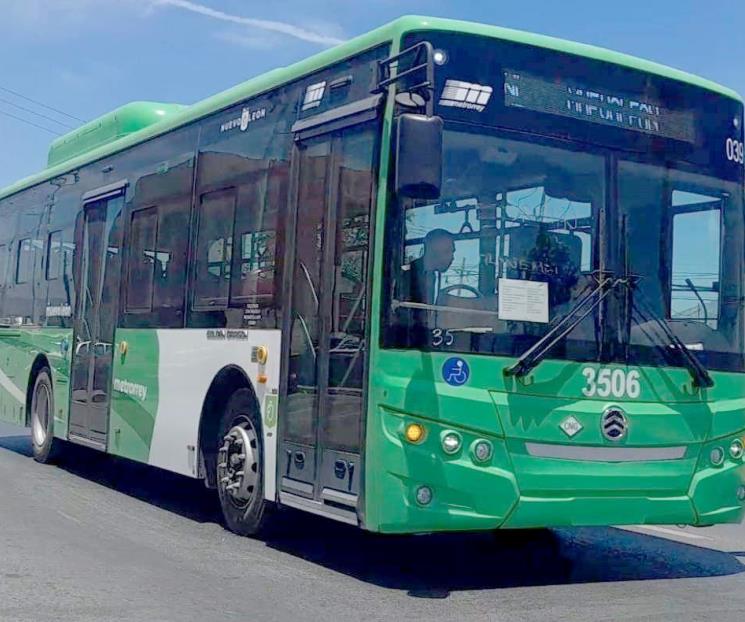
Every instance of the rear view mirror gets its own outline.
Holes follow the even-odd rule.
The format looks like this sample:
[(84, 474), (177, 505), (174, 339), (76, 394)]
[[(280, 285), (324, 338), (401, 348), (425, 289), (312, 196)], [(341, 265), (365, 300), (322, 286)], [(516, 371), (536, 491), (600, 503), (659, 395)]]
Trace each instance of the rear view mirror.
[(440, 117), (415, 114), (403, 114), (398, 118), (397, 139), (396, 176), (396, 191), (401, 196), (422, 199), (435, 199), (440, 196), (442, 179), (442, 158), (443, 122)]

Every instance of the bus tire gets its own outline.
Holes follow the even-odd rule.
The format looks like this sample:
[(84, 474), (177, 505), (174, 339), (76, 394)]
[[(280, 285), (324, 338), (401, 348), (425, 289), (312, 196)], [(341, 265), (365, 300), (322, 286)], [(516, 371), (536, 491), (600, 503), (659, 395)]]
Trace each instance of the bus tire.
[(221, 418), (216, 441), (215, 466), (218, 493), (223, 516), (228, 529), (239, 535), (246, 536), (259, 536), (267, 524), (272, 505), (264, 499), (264, 455), (261, 417), (257, 410), (252, 392), (248, 389), (239, 389), (230, 396)]
[(30, 419), (33, 459), (40, 463), (51, 463), (58, 456), (62, 441), (54, 437), (54, 397), (52, 388), (51, 373), (49, 367), (43, 367), (37, 374), (32, 391), (30, 409)]

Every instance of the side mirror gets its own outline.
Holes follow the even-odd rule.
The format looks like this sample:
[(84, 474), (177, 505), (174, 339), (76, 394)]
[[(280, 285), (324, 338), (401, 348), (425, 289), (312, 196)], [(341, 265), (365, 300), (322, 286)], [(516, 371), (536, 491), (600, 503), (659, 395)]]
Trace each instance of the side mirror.
[(400, 116), (398, 120), (396, 147), (397, 145), (395, 180), (396, 192), (401, 196), (422, 199), (438, 199), (441, 193), (443, 160), (442, 150), (443, 134), (443, 122), (440, 117), (406, 113)]

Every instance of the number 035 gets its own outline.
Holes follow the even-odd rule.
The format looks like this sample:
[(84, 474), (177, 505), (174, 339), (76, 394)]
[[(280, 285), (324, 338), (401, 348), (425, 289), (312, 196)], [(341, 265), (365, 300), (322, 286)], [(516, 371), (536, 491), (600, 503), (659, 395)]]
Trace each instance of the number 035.
[(613, 369), (603, 368), (599, 370), (587, 367), (582, 372), (587, 382), (582, 392), (587, 397), (610, 397), (621, 398), (625, 397), (635, 399), (639, 397), (641, 392), (639, 371), (633, 370), (627, 372), (622, 369)]

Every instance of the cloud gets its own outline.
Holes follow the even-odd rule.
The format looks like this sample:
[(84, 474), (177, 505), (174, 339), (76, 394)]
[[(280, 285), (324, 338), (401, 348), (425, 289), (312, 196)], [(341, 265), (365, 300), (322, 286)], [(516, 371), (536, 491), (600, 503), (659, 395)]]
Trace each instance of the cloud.
[(265, 50), (277, 48), (280, 44), (277, 38), (266, 32), (254, 32), (250, 33), (238, 32), (231, 30), (222, 30), (214, 33), (214, 38), (219, 41), (244, 48), (256, 50)]
[(343, 42), (344, 40), (331, 35), (304, 29), (285, 22), (249, 18), (231, 14), (188, 0), (151, 0), (151, 6), (167, 6), (177, 8), (222, 21), (259, 29), (265, 31), (286, 35), (306, 42), (329, 46), (335, 45)]

